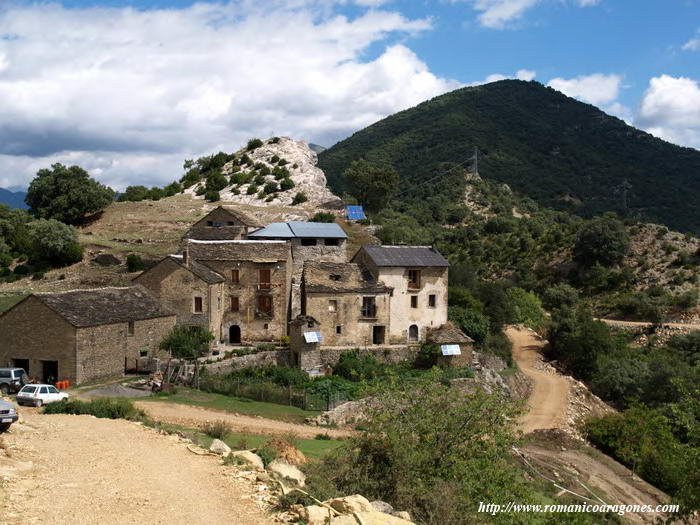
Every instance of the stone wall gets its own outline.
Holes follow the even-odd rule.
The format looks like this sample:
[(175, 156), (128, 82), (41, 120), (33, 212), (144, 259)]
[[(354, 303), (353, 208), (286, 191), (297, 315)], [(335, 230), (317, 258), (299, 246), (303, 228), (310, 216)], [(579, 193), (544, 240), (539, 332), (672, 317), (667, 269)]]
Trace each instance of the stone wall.
[(127, 354), (127, 322), (114, 324), (83, 328), (77, 330), (76, 350), (77, 368), (74, 383), (81, 383), (95, 379), (124, 373), (125, 367), (125, 358)]
[(358, 355), (363, 356), (370, 355), (374, 357), (379, 361), (384, 363), (395, 364), (408, 360), (413, 361), (421, 348), (416, 346), (394, 347), (371, 346), (373, 347), (361, 348), (357, 349), (352, 347), (342, 348), (321, 348), (321, 363), (333, 366), (339, 361), (341, 355), (346, 352), (354, 350), (358, 350)]
[[(126, 353), (127, 361), (127, 368), (136, 368), (138, 362), (140, 357), (157, 358), (167, 358), (167, 352), (160, 350), (159, 345), (175, 325), (177, 319), (174, 316), (134, 321), (134, 331), (133, 336), (128, 336)], [(146, 356), (141, 356), (142, 351), (146, 352)]]
[(76, 383), (76, 366), (75, 351), (76, 337), (74, 328), (36, 298), (30, 296), (0, 317), (0, 366), (15, 366), (14, 359), (29, 359), (28, 373), (30, 377), (42, 378), (42, 360), (58, 361), (58, 380), (69, 380)]

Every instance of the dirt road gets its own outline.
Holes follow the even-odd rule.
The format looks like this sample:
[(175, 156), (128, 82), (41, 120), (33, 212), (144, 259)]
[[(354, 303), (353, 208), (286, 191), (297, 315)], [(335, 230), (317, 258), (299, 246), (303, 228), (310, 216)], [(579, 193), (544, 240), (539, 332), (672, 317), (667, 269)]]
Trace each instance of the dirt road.
[(302, 438), (313, 438), (321, 432), (335, 438), (350, 436), (350, 431), (323, 428), (315, 426), (291, 423), (258, 417), (239, 415), (226, 412), (193, 406), (171, 403), (164, 403), (152, 401), (141, 402), (137, 401), (135, 405), (144, 410), (153, 420), (191, 427), (198, 427), (207, 422), (222, 420), (231, 424), (234, 432), (241, 433), (267, 435), (280, 435), (292, 433)]
[(9, 433), (3, 434), (4, 451), (0, 448), (0, 481), (0, 506), (0, 524), (39, 523), (64, 524), (203, 524), (234, 523), (244, 525), (270, 524), (274, 523), (252, 498), (251, 489), (240, 480), (225, 475), (226, 471), (217, 457), (195, 455), (173, 436), (161, 435), (150, 429), (122, 420), (97, 419), (90, 416), (42, 415), (31, 409), (22, 409), (27, 424), (14, 425)]
[(531, 331), (510, 326), (505, 332), (513, 344), (513, 357), (519, 368), (525, 375), (532, 379), (532, 392), (527, 402), (528, 412), (521, 420), (522, 429), (526, 433), (539, 429), (558, 428), (565, 428), (568, 401), (569, 383), (565, 377), (544, 370), (537, 365), (542, 362), (541, 353), (544, 343)]

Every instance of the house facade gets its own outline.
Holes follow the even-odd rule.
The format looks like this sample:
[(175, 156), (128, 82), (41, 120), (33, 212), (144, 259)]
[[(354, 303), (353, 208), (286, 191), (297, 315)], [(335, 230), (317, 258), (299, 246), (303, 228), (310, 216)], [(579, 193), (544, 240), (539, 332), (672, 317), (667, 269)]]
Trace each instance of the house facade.
[(68, 380), (76, 384), (91, 380), (124, 373), (126, 369), (138, 368), (139, 359), (160, 356), (159, 344), (176, 323), (176, 316), (140, 286), (126, 288), (110, 288), (52, 293), (39, 293), (30, 295), (0, 316), (0, 366), (14, 366), (24, 368), (28, 375), (46, 382)]
[(239, 240), (246, 239), (249, 233), (262, 227), (262, 224), (255, 218), (236, 207), (226, 206), (218, 206), (191, 226), (184, 236), (184, 239), (207, 240)]

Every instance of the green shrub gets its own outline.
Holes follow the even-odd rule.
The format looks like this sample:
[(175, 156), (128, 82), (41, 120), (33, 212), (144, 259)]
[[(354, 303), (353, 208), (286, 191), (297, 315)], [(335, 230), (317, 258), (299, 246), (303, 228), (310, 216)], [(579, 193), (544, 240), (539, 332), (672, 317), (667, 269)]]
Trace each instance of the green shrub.
[(266, 443), (266, 444), (256, 450), (256, 454), (262, 459), (263, 463), (266, 467), (273, 461), (278, 458), (278, 451), (274, 447), (270, 446)]
[(249, 140), (246, 147), (247, 151), (252, 151), (262, 146), (263, 146), (263, 141), (257, 138), (254, 138)]
[(254, 183), (260, 186), (265, 184), (265, 178), (263, 175), (259, 174), (257, 174), (253, 180), (254, 180)]
[(31, 271), (31, 270), (30, 266), (26, 265), (19, 265), (14, 268), (13, 273), (18, 276), (24, 276), (28, 275)]
[(448, 311), (450, 320), (467, 335), (472, 338), (477, 345), (482, 345), (485, 343), (489, 333), (489, 319), (483, 314), (476, 310), (463, 308), (454, 306), (456, 307), (450, 307)]
[(37, 272), (33, 274), (32, 279), (33, 280), (40, 280), (44, 279), (45, 275), (44, 272)]
[(276, 154), (272, 156), (270, 160), (270, 163), (275, 164), (279, 163), (280, 157)]
[(129, 272), (136, 272), (145, 270), (145, 265), (140, 255), (136, 254), (129, 254), (126, 259), (127, 268)]
[(44, 411), (45, 414), (61, 414), (92, 415), (99, 418), (116, 419), (123, 419), (139, 421), (143, 421), (147, 418), (145, 412), (135, 407), (131, 401), (127, 399), (101, 398), (89, 401), (85, 401), (74, 399), (70, 399), (52, 403), (45, 406)]
[(276, 144), (280, 142), (280, 138), (278, 137), (273, 137), (268, 141), (272, 144)]
[(254, 184), (250, 184), (246, 192), (247, 195), (252, 195), (258, 192), (258, 187), (257, 185), (253, 183)]
[(295, 186), (295, 184), (291, 178), (284, 178), (280, 183), (280, 187), (281, 191), (287, 191), (293, 189)]
[(205, 199), (210, 202), (217, 202), (221, 200), (219, 192), (214, 190), (208, 190), (205, 194)]
[(278, 166), (282, 167), (288, 164), (288, 161), (282, 158), (282, 159), (279, 160), (278, 165)]
[(318, 433), (320, 434), (316, 434), (315, 439), (318, 440), (331, 440), (332, 438), (329, 434), (325, 433)]
[(202, 432), (208, 436), (212, 438), (222, 440), (226, 438), (232, 431), (232, 426), (227, 422), (223, 420), (219, 420), (217, 421), (208, 421), (204, 423), (201, 427)]
[(308, 201), (308, 198), (304, 192), (298, 192), (295, 196), (292, 202), (292, 205), (297, 205), (305, 202)]
[(333, 223), (335, 220), (335, 214), (328, 212), (317, 212), (308, 222), (327, 223)]
[(279, 191), (279, 186), (274, 182), (269, 182), (264, 186), (264, 190), (263, 190), (265, 194), (269, 194), (274, 193)]

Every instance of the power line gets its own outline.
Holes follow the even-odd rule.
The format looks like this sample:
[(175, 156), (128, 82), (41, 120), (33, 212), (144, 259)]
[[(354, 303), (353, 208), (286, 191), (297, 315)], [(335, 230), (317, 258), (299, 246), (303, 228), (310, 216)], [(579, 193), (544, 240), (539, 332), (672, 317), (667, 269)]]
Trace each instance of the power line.
[(441, 177), (450, 173), (456, 169), (463, 166), (465, 164), (470, 162), (475, 159), (475, 156), (472, 156), (467, 159), (453, 166), (447, 170), (408, 189), (401, 192), (395, 195), (394, 198), (400, 197), (401, 196), (426, 184), (427, 184)]

